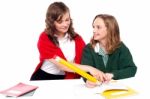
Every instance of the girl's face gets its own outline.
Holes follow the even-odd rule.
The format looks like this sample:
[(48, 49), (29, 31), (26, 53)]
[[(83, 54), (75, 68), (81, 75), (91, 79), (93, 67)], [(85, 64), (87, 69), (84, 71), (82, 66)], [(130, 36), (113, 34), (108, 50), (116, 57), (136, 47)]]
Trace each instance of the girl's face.
[(71, 20), (70, 22), (70, 16), (69, 12), (68, 12), (64, 14), (61, 20), (57, 21), (54, 21), (55, 29), (56, 27), (57, 33), (55, 33), (59, 36), (64, 36), (66, 32), (67, 32), (70, 25)]
[(107, 27), (106, 29), (105, 24), (102, 18), (96, 18), (93, 23), (93, 36), (94, 40), (100, 41), (100, 43), (103, 39), (105, 42), (107, 35)]

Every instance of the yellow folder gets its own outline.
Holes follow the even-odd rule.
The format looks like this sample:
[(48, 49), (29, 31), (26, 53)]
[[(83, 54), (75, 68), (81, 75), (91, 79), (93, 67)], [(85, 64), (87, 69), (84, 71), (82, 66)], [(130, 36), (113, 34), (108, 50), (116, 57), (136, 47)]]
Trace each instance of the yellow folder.
[(137, 94), (139, 92), (137, 92), (131, 88), (129, 87), (127, 87), (127, 90), (117, 89), (107, 90), (101, 93), (99, 93), (107, 99), (121, 99), (119, 98), (124, 97)]

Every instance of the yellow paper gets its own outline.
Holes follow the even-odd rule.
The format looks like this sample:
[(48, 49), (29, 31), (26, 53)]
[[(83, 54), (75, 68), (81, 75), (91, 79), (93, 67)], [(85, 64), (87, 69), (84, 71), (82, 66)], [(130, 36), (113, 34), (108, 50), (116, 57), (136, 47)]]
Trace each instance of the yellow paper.
[(79, 68), (73, 64), (57, 56), (56, 55), (55, 60), (61, 64), (64, 64), (62, 65), (66, 66), (78, 74), (87, 79), (90, 81), (97, 83), (99, 83), (99, 81), (95, 78), (89, 74)]

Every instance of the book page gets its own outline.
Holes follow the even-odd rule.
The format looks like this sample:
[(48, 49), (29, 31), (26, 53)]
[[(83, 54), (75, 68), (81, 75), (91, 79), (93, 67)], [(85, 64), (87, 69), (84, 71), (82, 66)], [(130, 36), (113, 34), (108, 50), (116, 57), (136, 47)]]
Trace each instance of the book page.
[(104, 83), (100, 86), (98, 87), (100, 88), (99, 93), (101, 93), (105, 91), (112, 90), (123, 90), (127, 91), (128, 89), (125, 85), (116, 81), (112, 81), (108, 83)]
[(119, 82), (115, 81), (112, 81), (108, 83), (104, 83), (101, 85), (93, 88), (89, 88), (85, 86), (85, 82), (84, 84), (79, 84), (75, 86), (74, 87), (74, 91), (75, 95), (80, 96), (85, 95), (89, 94), (87, 95), (92, 95), (97, 94), (104, 97), (114, 99), (120, 97), (132, 95), (137, 94), (137, 92), (129, 87)]
[(102, 93), (107, 90), (128, 90), (128, 88), (124, 85), (123, 84), (116, 81), (113, 81), (108, 83), (104, 83), (101, 85), (93, 88), (89, 88), (85, 86), (85, 83), (81, 84), (79, 84), (75, 86), (74, 87), (75, 94), (98, 94)]

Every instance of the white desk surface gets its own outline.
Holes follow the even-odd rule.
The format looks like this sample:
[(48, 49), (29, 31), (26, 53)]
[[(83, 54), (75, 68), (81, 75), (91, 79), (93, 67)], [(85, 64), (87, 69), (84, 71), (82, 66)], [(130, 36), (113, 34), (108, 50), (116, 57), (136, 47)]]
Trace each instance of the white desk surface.
[[(44, 99), (42, 98), (47, 99), (106, 99), (99, 94), (93, 93), (92, 93), (83, 92), (83, 91), (85, 91), (84, 87), (82, 92), (82, 89), (82, 88), (77, 89), (79, 88), (76, 86), (84, 85), (84, 83), (82, 79), (75, 79), (73, 80), (54, 80), (36, 81), (24, 81), (23, 83), (29, 84), (31, 85), (35, 85), (39, 87), (35, 92), (33, 96), (29, 96), (19, 97), (21, 99)], [(130, 78), (128, 79), (120, 80), (118, 81), (132, 88), (138, 92), (138, 95), (128, 96), (120, 99), (142, 99), (144, 97), (148, 97), (148, 90), (145, 90), (147, 89), (143, 87), (144, 81), (142, 82), (139, 81), (134, 78)], [(3, 90), (8, 88), (20, 82), (16, 81), (13, 81), (11, 82), (2, 82), (0, 86), (0, 90)], [(0, 94), (0, 99), (9, 99), (9, 97), (5, 97), (5, 96)], [(91, 90), (93, 89), (88, 89)]]

